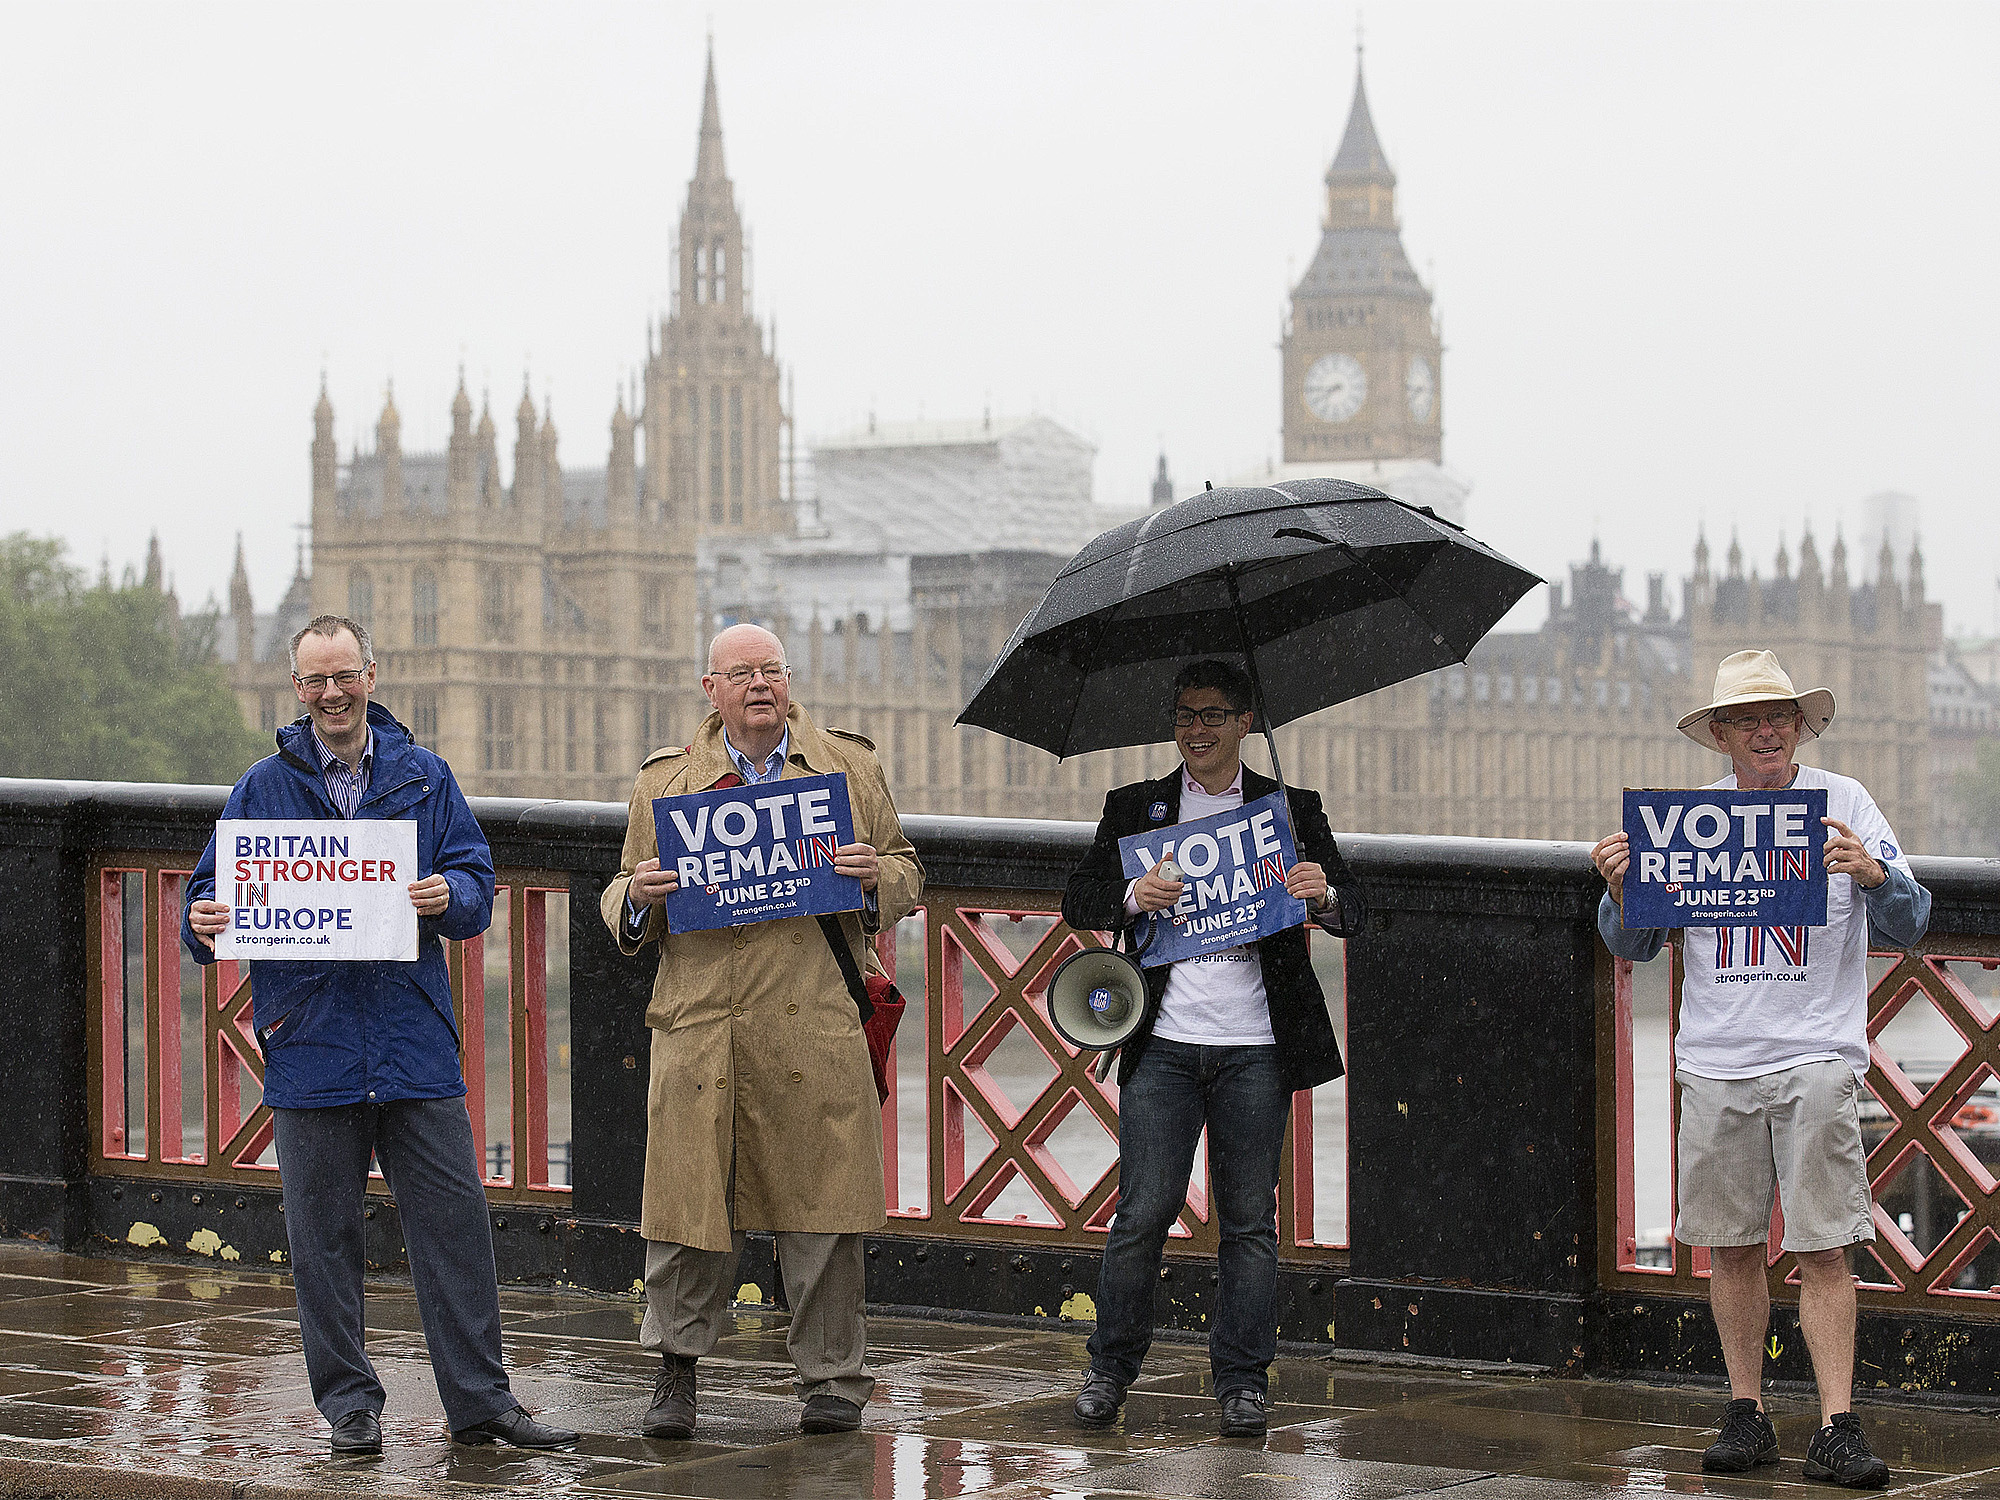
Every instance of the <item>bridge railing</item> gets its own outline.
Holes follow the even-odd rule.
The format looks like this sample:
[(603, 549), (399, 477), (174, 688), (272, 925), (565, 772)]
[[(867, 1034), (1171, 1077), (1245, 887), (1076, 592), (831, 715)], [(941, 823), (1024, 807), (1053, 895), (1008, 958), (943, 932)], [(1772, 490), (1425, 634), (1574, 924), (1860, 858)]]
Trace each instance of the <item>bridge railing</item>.
[[(1280, 1336), (1438, 1358), (1711, 1374), (1719, 1369), (1699, 1255), (1671, 1245), (1671, 1003), (1662, 960), (1633, 974), (1596, 941), (1597, 882), (1583, 845), (1355, 835), (1342, 842), (1370, 903), (1366, 929), (1344, 943), (1316, 939), (1315, 960), (1343, 1033), (1350, 1077), (1297, 1100), (1280, 1194)], [(281, 1204), (242, 969), (193, 964), (176, 941), (184, 878), (223, 804), (221, 788), (0, 781), (0, 853), (14, 898), (0, 913), (0, 1049), (16, 1082), (0, 1151), (0, 1233), (271, 1262), (286, 1252)], [(1049, 1027), (1043, 991), (1057, 962), (1099, 935), (1069, 931), (1056, 913), (1060, 890), (1091, 833), (1082, 823), (907, 817), (929, 877), (924, 903), (880, 948), (910, 998), (884, 1121), (886, 1228), (868, 1243), (872, 1301), (986, 1313), (1088, 1317), (1097, 1256), (1116, 1201), (1117, 1097)], [(624, 836), (624, 806), (476, 800), (502, 878), (493, 929), (452, 949), (451, 973), (502, 1276), (627, 1290), (636, 1276), (653, 962), (618, 955), (596, 912)], [(1869, 1123), (1879, 1242), (1863, 1257), (1862, 1365), (1888, 1384), (2000, 1390), (2000, 1209), (1983, 1111), (2000, 1066), (1989, 964), (2000, 963), (2000, 861), (1918, 860), (1917, 872), (1938, 898), (1930, 936), (1919, 953), (1878, 958), (1870, 1026), (1876, 1049)], [(1212, 1309), (1215, 1233), (1198, 1164), (1155, 1310), (1163, 1324), (1200, 1329)], [(403, 1255), (393, 1198), (378, 1186), (369, 1211), (370, 1258), (393, 1268)], [(1938, 1056), (1912, 1062), (1911, 1017), (1921, 1013)], [(1781, 1324), (1796, 1297), (1782, 1256), (1772, 1269)], [(768, 1286), (769, 1246), (753, 1240), (744, 1278)], [(1802, 1376), (1796, 1328), (1776, 1340)]]

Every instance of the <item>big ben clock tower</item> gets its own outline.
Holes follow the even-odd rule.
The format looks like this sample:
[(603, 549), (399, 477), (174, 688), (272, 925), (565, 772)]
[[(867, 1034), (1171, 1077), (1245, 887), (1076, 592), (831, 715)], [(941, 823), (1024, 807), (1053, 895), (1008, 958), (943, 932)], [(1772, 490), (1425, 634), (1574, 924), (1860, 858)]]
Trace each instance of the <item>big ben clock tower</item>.
[(1431, 297), (1412, 267), (1401, 243), (1394, 202), (1395, 178), (1375, 132), (1358, 63), (1357, 81), (1343, 140), (1325, 178), (1327, 196), (1322, 238), (1313, 261), (1292, 293), (1291, 316), (1283, 340), (1283, 454), (1286, 465), (1321, 466), (1344, 461), (1441, 461), (1441, 343), (1431, 314)]

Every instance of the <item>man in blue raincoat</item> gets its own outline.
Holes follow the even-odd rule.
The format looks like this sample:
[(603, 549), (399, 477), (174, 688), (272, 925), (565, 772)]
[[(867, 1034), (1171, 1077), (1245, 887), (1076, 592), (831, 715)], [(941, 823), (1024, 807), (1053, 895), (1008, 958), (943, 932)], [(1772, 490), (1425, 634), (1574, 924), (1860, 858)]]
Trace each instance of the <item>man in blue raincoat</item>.
[[(277, 733), (277, 753), (255, 764), (234, 787), (225, 819), (407, 819), (417, 824), (418, 876), (407, 888), (420, 920), (416, 962), (257, 961), (250, 966), (254, 1029), (265, 1060), (264, 1100), (272, 1109), (300, 1326), (314, 1403), (331, 1424), (334, 1454), (378, 1454), (384, 1391), (363, 1345), (364, 1198), (371, 1155), (378, 1161), (397, 1201), (422, 1324), (445, 1413), (455, 1441), (541, 1448), (573, 1443), (578, 1434), (536, 1422), (515, 1400), (502, 1361), (497, 1282), (486, 1203), (465, 1104), (457, 1030), (442, 940), (477, 937), (490, 923), (495, 885), (489, 847), (445, 761), (416, 744), (389, 712), (368, 702), (377, 678), (369, 633), (356, 621), (329, 615), (315, 619), (291, 639), (293, 682), (307, 715)], [(210, 964), (231, 908), (214, 900), (216, 847), (212, 836), (190, 880), (181, 940), (198, 961)]]

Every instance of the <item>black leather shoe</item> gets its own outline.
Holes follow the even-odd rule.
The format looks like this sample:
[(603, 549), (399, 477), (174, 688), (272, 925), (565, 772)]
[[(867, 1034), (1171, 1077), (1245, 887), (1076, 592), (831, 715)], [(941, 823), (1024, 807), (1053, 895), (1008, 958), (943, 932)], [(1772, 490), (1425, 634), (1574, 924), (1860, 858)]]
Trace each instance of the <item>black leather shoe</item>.
[(673, 1440), (685, 1440), (692, 1437), (696, 1421), (697, 1380), (695, 1359), (662, 1354), (662, 1373), (657, 1377), (652, 1403), (642, 1417), (640, 1431), (644, 1437)]
[(1073, 1405), (1073, 1412), (1079, 1423), (1091, 1427), (1109, 1426), (1118, 1419), (1125, 1395), (1124, 1388), (1108, 1375), (1092, 1370), (1087, 1373), (1083, 1387)]
[(1261, 1394), (1249, 1389), (1240, 1389), (1226, 1393), (1219, 1398), (1221, 1409), (1221, 1434), (1226, 1437), (1252, 1437), (1265, 1435), (1268, 1427), (1266, 1400)]
[(378, 1413), (367, 1409), (358, 1409), (345, 1415), (333, 1425), (330, 1443), (330, 1453), (339, 1456), (374, 1455), (382, 1451)]
[(455, 1430), (452, 1435), (454, 1442), (467, 1445), (502, 1443), (525, 1449), (548, 1449), (572, 1445), (578, 1441), (579, 1435), (576, 1431), (559, 1428), (537, 1422), (523, 1407), (517, 1406), (508, 1411), (470, 1428)]
[(856, 1431), (861, 1425), (862, 1408), (856, 1403), (825, 1391), (809, 1397), (804, 1404), (800, 1424), (801, 1433), (818, 1435)]

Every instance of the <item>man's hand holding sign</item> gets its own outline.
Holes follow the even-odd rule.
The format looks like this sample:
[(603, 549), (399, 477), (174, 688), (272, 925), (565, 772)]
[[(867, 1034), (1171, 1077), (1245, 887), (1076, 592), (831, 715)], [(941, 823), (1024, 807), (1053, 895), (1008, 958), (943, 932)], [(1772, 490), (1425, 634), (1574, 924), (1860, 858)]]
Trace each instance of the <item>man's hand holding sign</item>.
[[(1274, 793), (1224, 813), (1120, 839), (1120, 853), (1127, 875), (1137, 877), (1131, 896), (1142, 912), (1153, 914), (1143, 962), (1151, 967), (1241, 944), (1305, 923), (1310, 915), (1305, 903), (1323, 901), (1327, 885), (1320, 865), (1296, 862), (1289, 825), (1279, 795)], [(1181, 879), (1163, 878), (1169, 855)]]
[[(449, 884), (442, 875), (433, 875), (411, 883), (406, 887), (411, 903), (420, 917), (440, 917), (449, 907), (451, 898)], [(190, 923), (196, 934), (208, 948), (213, 949), (215, 938), (228, 927), (232, 908), (227, 904), (210, 900), (193, 902), (190, 907)]]
[[(1674, 795), (1626, 790), (1627, 826), (1598, 842), (1592, 850), (1592, 861), (1606, 882), (1609, 893), (1624, 914), (1624, 925), (1634, 928), (1683, 925), (1692, 919), (1685, 910), (1650, 919), (1627, 908), (1625, 885), (1632, 866), (1634, 798), (1655, 799)], [(1817, 865), (1830, 875), (1849, 875), (1863, 891), (1879, 889), (1889, 877), (1884, 864), (1869, 854), (1863, 840), (1844, 821), (1822, 814), (1817, 821), (1824, 827), (1823, 846)], [(1642, 813), (1638, 830), (1642, 850), (1655, 843)], [(1798, 795), (1824, 803), (1826, 795), (1808, 791)], [(1703, 800), (1711, 801), (1728, 793), (1706, 793)], [(1823, 893), (1824, 880), (1818, 882)]]
[(638, 865), (630, 889), (634, 903), (665, 904), (671, 931), (690, 932), (794, 916), (858, 910), (877, 877), (877, 855), (872, 846), (855, 842), (845, 774), (835, 773), (658, 798), (653, 803), (657, 844), (663, 855)]
[(1665, 927), (1721, 923), (1756, 926), (1823, 926), (1827, 920), (1826, 864), (1822, 851), (1826, 841), (1827, 797), (1824, 789), (1779, 790), (1625, 791), (1624, 863), (1620, 873), (1620, 901), (1628, 926)]
[[(1186, 888), (1183, 880), (1163, 878), (1162, 873), (1172, 862), (1163, 857), (1159, 863), (1140, 877), (1134, 888), (1134, 900), (1144, 912), (1152, 913), (1168, 908), (1179, 902)], [(1309, 861), (1300, 861), (1287, 871), (1285, 881), (1286, 890), (1296, 899), (1315, 909), (1325, 906), (1329, 889), (1322, 866)]]
[(217, 823), (217, 895), (229, 894), (231, 900), (200, 899), (189, 904), (188, 920), (195, 937), (222, 958), (413, 962), (417, 959), (418, 917), (440, 917), (451, 906), (450, 884), (442, 873), (411, 880), (417, 868), (417, 823), (408, 820), (224, 819)]

